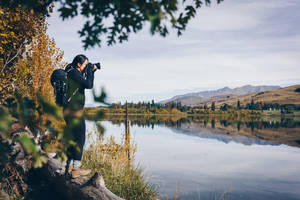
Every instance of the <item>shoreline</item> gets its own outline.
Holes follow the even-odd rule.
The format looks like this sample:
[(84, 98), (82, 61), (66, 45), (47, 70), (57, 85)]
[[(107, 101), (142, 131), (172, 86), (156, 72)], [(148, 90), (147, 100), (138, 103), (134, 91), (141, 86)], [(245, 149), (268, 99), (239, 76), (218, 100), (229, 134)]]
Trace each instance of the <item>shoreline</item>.
[[(187, 117), (208, 117), (206, 116), (213, 117), (222, 117), (226, 116), (245, 117), (300, 117), (300, 112), (298, 111), (293, 112), (295, 113), (281, 113), (277, 111), (272, 111), (250, 110), (241, 110), (239, 111), (233, 110), (229, 111), (218, 111), (224, 113), (192, 113), (194, 114), (188, 113), (146, 113), (128, 112), (128, 116), (166, 116)], [(95, 107), (86, 107), (85, 106), (84, 111), (87, 115), (93, 115), (100, 111), (103, 111), (105, 115), (118, 116), (126, 116), (125, 111), (124, 113), (116, 112), (107, 112), (108, 109), (99, 108)], [(255, 112), (256, 113), (251, 113), (251, 112)], [(247, 113), (242, 113), (245, 112)]]

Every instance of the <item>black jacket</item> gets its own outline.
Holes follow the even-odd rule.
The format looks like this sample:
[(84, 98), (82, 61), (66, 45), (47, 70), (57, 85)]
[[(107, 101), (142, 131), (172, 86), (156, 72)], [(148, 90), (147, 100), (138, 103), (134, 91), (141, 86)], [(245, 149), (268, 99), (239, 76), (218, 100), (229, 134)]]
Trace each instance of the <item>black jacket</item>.
[(70, 68), (71, 69), (68, 73), (67, 77), (68, 79), (68, 90), (67, 95), (68, 99), (71, 98), (69, 103), (68, 103), (66, 107), (72, 106), (72, 107), (77, 109), (81, 109), (84, 107), (85, 99), (85, 89), (89, 89), (93, 88), (94, 76), (93, 66), (89, 64), (86, 68), (85, 73), (78, 70), (74, 68), (69, 64), (65, 69), (67, 72)]

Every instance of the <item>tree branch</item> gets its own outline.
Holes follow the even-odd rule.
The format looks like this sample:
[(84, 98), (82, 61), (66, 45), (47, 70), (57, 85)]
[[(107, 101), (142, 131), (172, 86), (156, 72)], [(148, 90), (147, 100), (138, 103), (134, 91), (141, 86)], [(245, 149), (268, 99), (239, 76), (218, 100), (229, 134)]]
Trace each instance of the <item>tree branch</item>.
[(23, 47), (23, 45), (22, 43), (18, 49), (17, 53), (10, 59), (9, 60), (9, 55), (5, 61), (4, 65), (1, 71), (1, 74), (3, 72), (7, 65), (15, 59), (20, 53)]

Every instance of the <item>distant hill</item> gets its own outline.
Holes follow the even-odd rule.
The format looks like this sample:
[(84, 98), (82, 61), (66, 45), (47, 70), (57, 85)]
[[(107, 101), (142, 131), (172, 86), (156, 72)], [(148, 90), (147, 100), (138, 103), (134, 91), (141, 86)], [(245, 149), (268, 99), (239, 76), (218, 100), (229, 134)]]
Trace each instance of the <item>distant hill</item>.
[[(219, 107), (225, 103), (229, 105), (235, 106), (237, 105), (237, 101), (240, 100), (241, 105), (246, 105), (246, 104), (251, 102), (252, 99), (256, 102), (272, 103), (285, 104), (295, 104), (300, 105), (300, 85), (293, 85), (295, 86), (291, 86), (274, 90), (262, 92), (257, 92), (238, 96), (234, 96), (227, 99), (219, 100), (215, 101), (216, 107)], [(296, 88), (297, 90), (299, 92), (296, 92)]]
[(180, 102), (184, 105), (188, 105), (193, 106), (207, 103), (211, 103), (213, 101), (221, 101), (225, 100), (241, 95), (243, 95), (251, 93), (256, 93), (263, 92), (280, 88), (280, 86), (257, 86), (245, 85), (245, 86), (233, 88), (225, 87), (221, 89), (215, 90), (198, 92), (192, 93), (188, 93), (183, 95), (179, 95), (175, 96), (170, 99), (159, 102), (164, 104), (170, 102)]

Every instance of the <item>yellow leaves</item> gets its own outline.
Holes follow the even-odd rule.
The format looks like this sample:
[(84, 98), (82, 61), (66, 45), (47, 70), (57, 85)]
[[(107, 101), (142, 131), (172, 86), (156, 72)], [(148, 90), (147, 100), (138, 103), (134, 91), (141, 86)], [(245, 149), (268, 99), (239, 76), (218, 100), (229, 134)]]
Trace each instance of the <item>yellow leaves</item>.
[[(8, 34), (4, 33), (0, 33), (0, 37), (8, 37)], [(1, 42), (3, 42), (2, 40)]]
[[(1, 86), (5, 86), (5, 90), (0, 91), (0, 102), (2, 102), (4, 97), (11, 94), (14, 90), (13, 85), (18, 84), (24, 85), (22, 90), (27, 93), (31, 83), (31, 79), (28, 72), (22, 75), (14, 65), (17, 60), (22, 57), (22, 54), (25, 50), (25, 46), (31, 43), (32, 39), (40, 32), (42, 26), (43, 29), (45, 25), (45, 18), (38, 14), (36, 14), (27, 10), (23, 10), (20, 6), (14, 9), (0, 7), (0, 70), (3, 71), (5, 65), (5, 74), (0, 76), (0, 82)], [(25, 59), (24, 62), (28, 62)], [(23, 79), (18, 78), (22, 77)]]
[(46, 23), (39, 27), (38, 33), (32, 38), (32, 42), (26, 48), (26, 53), (23, 59), (18, 62), (18, 75), (21, 79), (18, 81), (20, 89), (21, 87), (24, 93), (29, 93), (32, 98), (37, 99), (34, 95), (39, 91), (43, 97), (49, 101), (54, 101), (54, 96), (53, 89), (50, 83), (50, 78), (51, 74), (55, 68), (60, 67), (64, 67), (65, 63), (62, 61), (63, 57), (63, 52), (56, 48), (54, 39), (49, 38), (46, 32)]
[(20, 21), (21, 19), (22, 18), (18, 15), (16, 15), (13, 17), (13, 21)]
[(30, 13), (33, 15), (34, 14), (34, 10), (32, 9), (30, 9)]
[[(19, 7), (15, 9), (4, 8), (0, 8), (0, 28), (1, 32), (0, 37), (1, 37), (1, 41), (0, 45), (2, 49), (5, 49), (5, 51), (15, 51), (20, 45), (24, 44), (24, 41), (30, 42), (33, 36), (35, 36), (38, 31), (38, 27), (43, 23), (44, 19), (40, 16), (31, 12), (22, 9)], [(3, 55), (0, 56), (3, 57)]]

